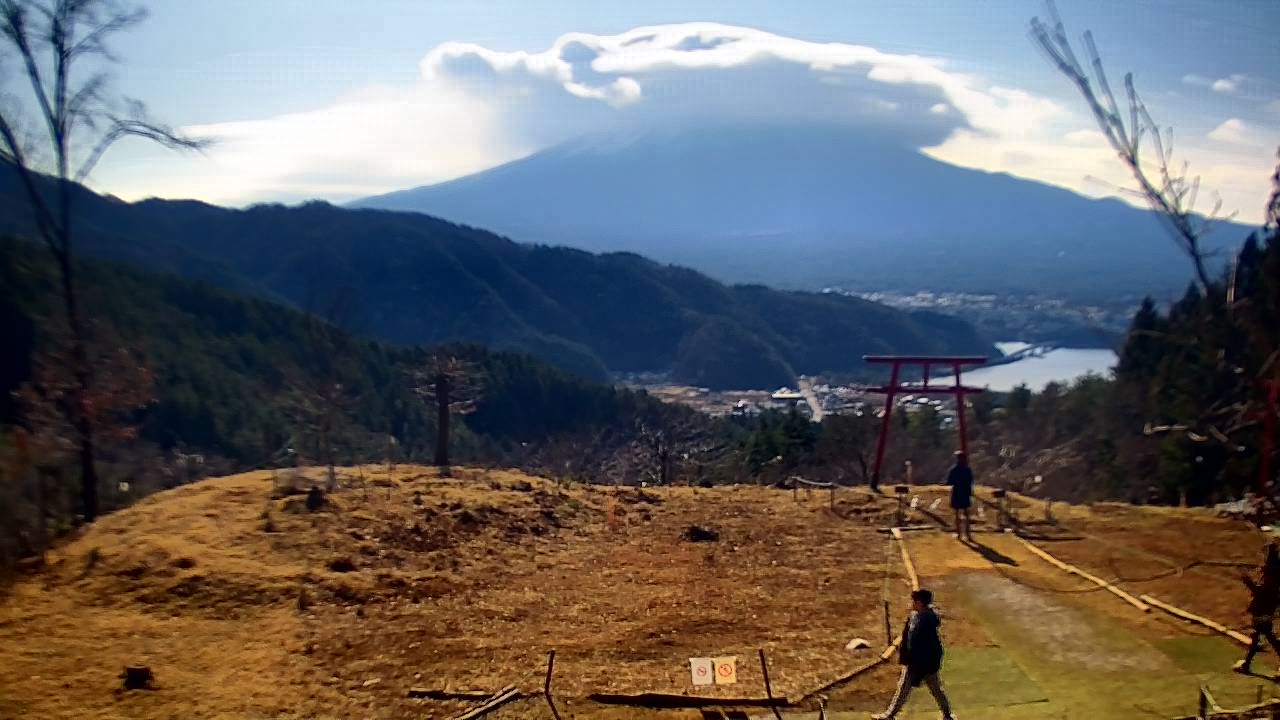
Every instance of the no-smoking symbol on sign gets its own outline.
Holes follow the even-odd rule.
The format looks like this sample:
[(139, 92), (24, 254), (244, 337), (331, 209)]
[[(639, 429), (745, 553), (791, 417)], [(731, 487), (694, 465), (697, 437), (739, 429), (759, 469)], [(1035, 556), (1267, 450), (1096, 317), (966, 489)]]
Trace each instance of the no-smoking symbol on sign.
[(715, 679), (715, 684), (731, 684), (736, 683), (736, 657), (720, 657), (713, 660), (716, 672)]
[(691, 677), (693, 685), (727, 684), (736, 683), (736, 656), (708, 658), (690, 658)]
[(713, 661), (709, 658), (691, 658), (690, 661), (692, 681), (693, 685), (709, 685), (713, 683), (714, 669)]

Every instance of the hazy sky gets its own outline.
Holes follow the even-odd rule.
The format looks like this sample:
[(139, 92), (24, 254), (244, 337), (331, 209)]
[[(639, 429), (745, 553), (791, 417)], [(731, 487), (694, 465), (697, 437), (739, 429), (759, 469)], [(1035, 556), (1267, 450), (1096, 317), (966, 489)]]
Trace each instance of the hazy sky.
[[(148, 22), (116, 40), (118, 88), (147, 102), (156, 117), (219, 141), (206, 154), (175, 157), (134, 143), (114, 149), (91, 178), (96, 189), (127, 197), (193, 197), (224, 204), (319, 197), (337, 201), (456, 177), (516, 158), (579, 134), (639, 125), (726, 119), (844, 122), (895, 137), (949, 162), (1039, 179), (1095, 195), (1113, 193), (1126, 179), (1069, 83), (1054, 71), (1027, 35), (1030, 17), (1045, 12), (1041, 2), (1005, 0), (752, 1), (446, 0), (152, 0)], [(1073, 37), (1091, 28), (1116, 85), (1130, 69), (1158, 122), (1173, 126), (1177, 151), (1242, 221), (1259, 221), (1280, 134), (1280, 3), (1270, 0), (1060, 0), (1059, 8)]]

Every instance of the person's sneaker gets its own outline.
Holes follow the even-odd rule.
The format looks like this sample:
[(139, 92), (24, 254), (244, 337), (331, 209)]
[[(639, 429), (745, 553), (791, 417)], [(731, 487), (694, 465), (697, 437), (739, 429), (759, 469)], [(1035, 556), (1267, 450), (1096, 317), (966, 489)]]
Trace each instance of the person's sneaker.
[(1234, 672), (1245, 674), (1251, 674), (1250, 665), (1244, 660), (1240, 660), (1235, 663), (1232, 668)]

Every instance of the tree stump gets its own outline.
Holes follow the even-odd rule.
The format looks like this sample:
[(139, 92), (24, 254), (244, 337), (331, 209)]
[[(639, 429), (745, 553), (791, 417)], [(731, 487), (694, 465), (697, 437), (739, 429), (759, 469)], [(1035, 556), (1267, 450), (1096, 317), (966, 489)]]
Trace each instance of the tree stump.
[(324, 506), (325, 502), (325, 493), (316, 486), (312, 486), (308, 492), (306, 498), (305, 505), (308, 511), (312, 513), (316, 512)]
[(123, 680), (123, 686), (125, 690), (139, 690), (150, 689), (154, 680), (154, 676), (149, 667), (138, 665), (133, 666), (126, 666), (120, 676)]

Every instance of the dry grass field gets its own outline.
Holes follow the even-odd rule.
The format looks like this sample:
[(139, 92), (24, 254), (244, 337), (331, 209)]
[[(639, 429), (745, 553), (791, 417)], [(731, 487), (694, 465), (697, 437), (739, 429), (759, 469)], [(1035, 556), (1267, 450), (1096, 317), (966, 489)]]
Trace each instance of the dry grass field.
[[(898, 547), (879, 529), (893, 524), (895, 500), (858, 491), (808, 493), (752, 486), (650, 489), (564, 485), (504, 470), (456, 469), (448, 479), (425, 467), (347, 467), (321, 510), (308, 513), (302, 495), (282, 493), (268, 470), (212, 479), (154, 496), (96, 523), (49, 554), (47, 565), (7, 586), (0, 608), (0, 718), (453, 718), (476, 702), (410, 698), (410, 689), (495, 691), (508, 684), (531, 696), (490, 717), (551, 717), (541, 692), (549, 650), (556, 650), (553, 694), (564, 718), (700, 718), (702, 712), (607, 706), (587, 699), (593, 693), (691, 693), (688, 657), (737, 656), (738, 684), (697, 689), (700, 696), (757, 697), (765, 693), (757, 652), (766, 650), (774, 694), (796, 699), (878, 656), (885, 643), (883, 601), (889, 598), (895, 631), (906, 608), (908, 585)], [(1145, 614), (1034, 556), (1012, 535), (985, 531), (968, 547), (940, 529), (905, 533), (923, 582), (938, 592), (949, 656), (944, 675), (964, 718), (1133, 717), (1135, 707), (1166, 718), (1193, 706), (1198, 683), (1212, 683), (1224, 704), (1249, 700), (1270, 681), (1227, 673), (1236, 646), (1160, 612)], [(1237, 573), (1258, 558), (1263, 538), (1249, 527), (1193, 511), (1104, 505), (1054, 507), (1055, 523), (1044, 522), (1041, 502), (1015, 497), (1015, 511), (1038, 546), (1119, 584), (1242, 628), (1245, 595)], [(862, 717), (888, 700), (896, 670), (888, 663), (825, 692), (834, 717)], [(920, 504), (908, 522), (938, 525), (948, 519), (932, 507), (942, 488), (913, 488)], [(150, 690), (122, 691), (119, 672), (134, 663), (151, 667), (156, 683)], [(935, 717), (925, 693), (910, 706), (913, 717)], [(871, 650), (845, 651), (853, 636), (871, 640)], [(719, 534), (715, 540), (691, 541), (694, 526)], [(990, 531), (995, 517), (987, 511), (979, 527)]]

